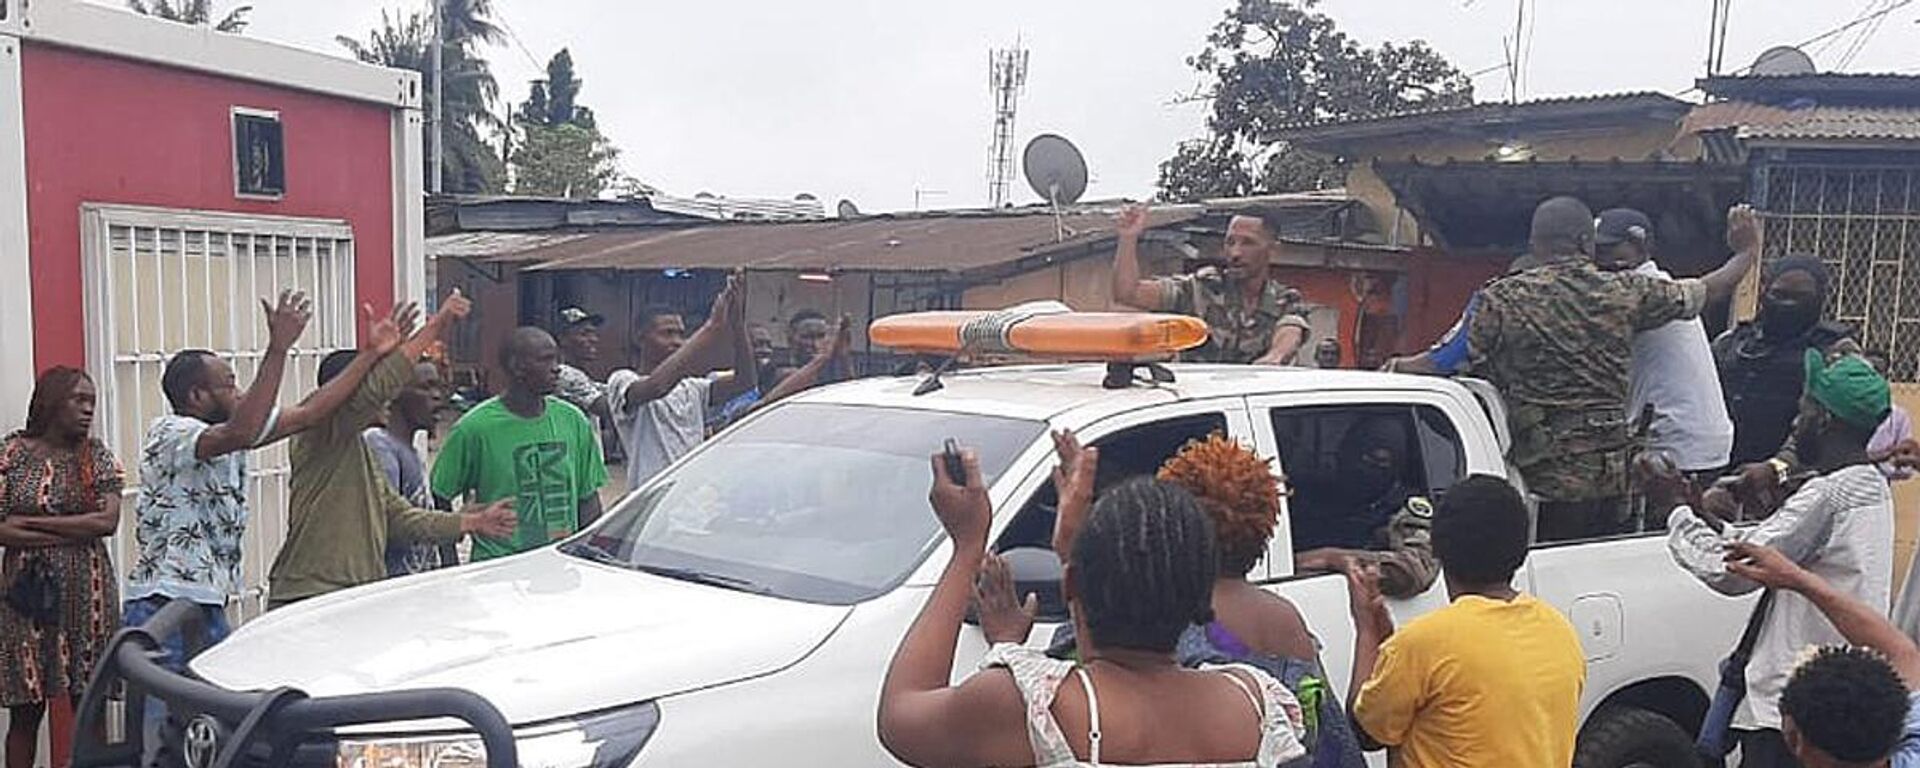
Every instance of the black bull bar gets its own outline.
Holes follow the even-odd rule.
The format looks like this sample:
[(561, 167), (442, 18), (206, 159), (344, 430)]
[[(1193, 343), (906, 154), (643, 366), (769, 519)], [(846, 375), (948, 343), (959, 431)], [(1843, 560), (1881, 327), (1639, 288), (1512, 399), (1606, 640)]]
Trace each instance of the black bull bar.
[[(76, 768), (140, 768), (150, 762), (168, 768), (279, 768), (292, 765), (302, 745), (332, 741), (332, 729), (344, 726), (445, 718), (463, 721), (484, 744), (488, 768), (516, 768), (518, 761), (511, 725), (489, 701), (468, 690), (439, 688), (314, 698), (293, 688), (246, 692), (228, 690), (166, 667), (165, 638), (184, 636), (189, 658), (206, 646), (202, 612), (191, 602), (175, 600), (161, 609), (143, 626), (124, 628), (112, 638), (82, 697), (76, 725), (72, 765)], [(147, 744), (146, 711), (149, 700), (165, 705), (168, 718), (158, 733), (159, 744)], [(120, 741), (108, 741), (108, 703), (125, 686)], [(334, 765), (330, 755), (323, 764)]]

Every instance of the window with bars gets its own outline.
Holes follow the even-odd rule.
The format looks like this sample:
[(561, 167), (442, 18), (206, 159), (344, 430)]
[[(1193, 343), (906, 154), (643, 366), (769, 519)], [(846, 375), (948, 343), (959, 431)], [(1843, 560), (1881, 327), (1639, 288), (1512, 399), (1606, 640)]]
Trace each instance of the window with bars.
[[(98, 389), (97, 430), (128, 471), (124, 523), (110, 546), (122, 574), (135, 555), (133, 514), (140, 451), (147, 426), (170, 409), (159, 384), (167, 359), (185, 349), (208, 349), (230, 362), (242, 387), (252, 382), (267, 345), (268, 331), (261, 302), (288, 288), (304, 291), (313, 299), (314, 317), (290, 354), (279, 396), (282, 407), (295, 403), (313, 389), (320, 360), (327, 352), (355, 345), (354, 240), (347, 222), (246, 216), (136, 208), (88, 206), (83, 223), (88, 365)], [(243, 620), (264, 609), (266, 575), (286, 531), (288, 456), (284, 442), (253, 452), (248, 491), (249, 520), (244, 556), (244, 592), (233, 597)]]
[(1770, 262), (1790, 254), (1814, 254), (1826, 264), (1832, 275), (1826, 317), (1856, 326), (1862, 345), (1889, 353), (1892, 380), (1910, 382), (1920, 379), (1920, 164), (1847, 165), (1833, 164), (1787, 164), (1767, 166), (1760, 181), (1767, 231), (1765, 259)]

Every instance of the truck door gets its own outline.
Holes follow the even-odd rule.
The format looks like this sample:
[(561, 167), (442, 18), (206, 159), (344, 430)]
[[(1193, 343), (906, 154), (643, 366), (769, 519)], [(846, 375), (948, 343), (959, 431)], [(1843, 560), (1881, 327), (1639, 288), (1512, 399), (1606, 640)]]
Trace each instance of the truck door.
[[(1477, 406), (1463, 393), (1417, 391), (1321, 392), (1249, 399), (1249, 411), (1260, 452), (1275, 461), (1289, 492), (1281, 523), (1268, 554), (1263, 582), (1298, 605), (1323, 647), (1322, 661), (1335, 688), (1344, 694), (1350, 681), (1353, 633), (1345, 577), (1335, 572), (1296, 570), (1293, 556), (1318, 548), (1383, 549), (1386, 544), (1370, 521), (1392, 515), (1413, 500), (1431, 505), (1453, 484), (1471, 473), (1506, 475), (1497, 444)], [(1420, 593), (1388, 600), (1397, 622), (1403, 622), (1447, 603), (1443, 583), (1437, 578)], [(1385, 481), (1362, 481), (1355, 465), (1361, 453), (1392, 453), (1392, 468)]]

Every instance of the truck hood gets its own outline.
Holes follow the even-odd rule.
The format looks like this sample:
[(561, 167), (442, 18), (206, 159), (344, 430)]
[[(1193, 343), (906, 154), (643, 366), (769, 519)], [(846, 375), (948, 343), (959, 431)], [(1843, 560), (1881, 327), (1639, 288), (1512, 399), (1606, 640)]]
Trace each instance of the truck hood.
[(521, 724), (577, 714), (765, 675), (798, 662), (830, 635), (851, 609), (744, 593), (583, 561), (549, 548), (520, 556), (349, 590), (280, 609), (248, 624), (194, 661), (191, 668), (207, 681), (238, 691), (288, 686), (319, 696), (437, 687), (465, 688), (488, 698), (511, 723)]

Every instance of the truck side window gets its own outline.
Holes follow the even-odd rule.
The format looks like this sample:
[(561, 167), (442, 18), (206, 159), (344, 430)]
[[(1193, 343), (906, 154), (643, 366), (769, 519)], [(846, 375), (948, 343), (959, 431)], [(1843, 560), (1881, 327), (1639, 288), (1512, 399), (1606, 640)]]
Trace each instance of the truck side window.
[(1392, 518), (1417, 497), (1430, 503), (1464, 475), (1465, 455), (1457, 432), (1444, 413), (1427, 405), (1286, 408), (1273, 410), (1272, 419), (1283, 471), (1292, 492), (1288, 507), (1295, 553), (1330, 547), (1349, 549), (1384, 549), (1386, 528)]
[[(1099, 473), (1096, 479), (1096, 493), (1133, 477), (1154, 475), (1162, 465), (1188, 443), (1227, 430), (1226, 417), (1218, 412), (1178, 417), (1125, 429), (1093, 441), (1101, 451)], [(1031, 497), (1002, 534), (994, 549), (997, 553), (1018, 548), (1050, 548), (1057, 508), (1057, 493), (1050, 480)]]

